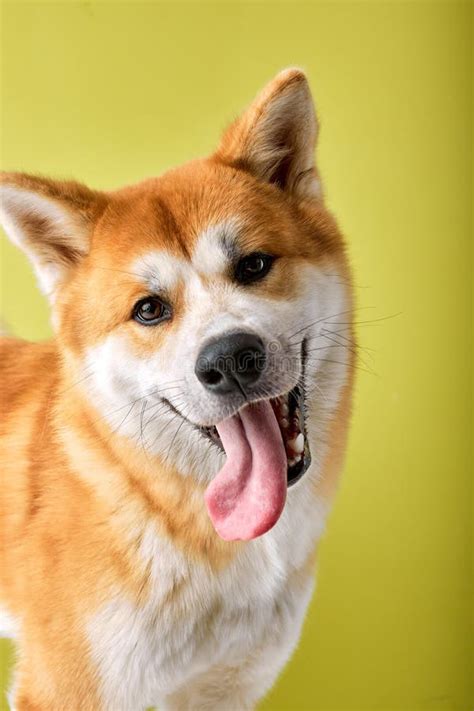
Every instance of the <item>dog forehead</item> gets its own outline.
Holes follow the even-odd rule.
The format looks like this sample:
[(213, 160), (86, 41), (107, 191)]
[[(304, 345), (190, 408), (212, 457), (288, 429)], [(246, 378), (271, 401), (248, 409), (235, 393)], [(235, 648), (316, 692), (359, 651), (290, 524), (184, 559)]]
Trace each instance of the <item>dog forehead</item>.
[(205, 277), (216, 276), (224, 272), (237, 253), (236, 241), (239, 229), (239, 220), (233, 217), (222, 221), (208, 225), (198, 232), (189, 257), (183, 254), (178, 254), (165, 248), (154, 248), (137, 258), (132, 265), (133, 272), (151, 289), (155, 291), (170, 290), (176, 287), (180, 282), (186, 284), (196, 274)]

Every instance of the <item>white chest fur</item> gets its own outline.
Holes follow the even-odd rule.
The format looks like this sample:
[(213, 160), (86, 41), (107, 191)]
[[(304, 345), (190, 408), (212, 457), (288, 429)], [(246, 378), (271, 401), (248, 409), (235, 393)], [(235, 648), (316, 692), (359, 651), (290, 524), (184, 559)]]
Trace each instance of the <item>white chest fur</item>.
[(157, 703), (184, 686), (193, 678), (217, 665), (236, 666), (245, 665), (247, 658), (259, 649), (262, 678), (274, 677), (294, 647), (312, 590), (312, 580), (301, 586), (292, 585), (291, 581), (305, 562), (322, 530), (324, 515), (308, 492), (309, 475), (290, 492), (285, 512), (273, 530), (263, 537), (247, 544), (237, 558), (223, 571), (217, 574), (200, 563), (190, 562), (169, 542), (159, 538), (151, 528), (146, 531), (142, 551), (144, 557), (150, 563), (153, 592), (145, 605), (138, 607), (120, 593), (95, 614), (88, 627), (89, 637), (95, 661), (100, 670), (104, 703), (109, 711), (137, 711)]

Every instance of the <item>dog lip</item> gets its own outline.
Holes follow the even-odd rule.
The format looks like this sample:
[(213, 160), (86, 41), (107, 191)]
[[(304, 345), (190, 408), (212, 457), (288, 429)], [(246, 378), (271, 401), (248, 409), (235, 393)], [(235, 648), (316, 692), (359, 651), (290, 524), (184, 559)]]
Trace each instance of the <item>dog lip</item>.
[(243, 407), (254, 404), (258, 402), (276, 400), (281, 397), (289, 396), (296, 388), (300, 387), (300, 381), (298, 383), (288, 390), (278, 392), (271, 396), (265, 395), (257, 395), (244, 400), (243, 398), (238, 407), (232, 408), (220, 416), (217, 422), (209, 424), (200, 424), (195, 422), (184, 416), (172, 402), (161, 395), (160, 399), (173, 413), (179, 416), (191, 426), (202, 434), (207, 437), (205, 430), (214, 428), (218, 422), (238, 414)]
[(220, 451), (225, 452), (220, 442), (212, 438), (212, 437), (209, 433), (204, 430), (210, 429), (214, 426), (208, 427), (196, 424), (188, 418), (183, 415), (167, 398), (161, 397), (162, 402), (167, 405), (172, 412), (180, 417), (185, 421), (195, 430), (204, 437), (211, 443), (215, 445)]
[(297, 483), (304, 475), (309, 468), (312, 460), (308, 439), (305, 400), (306, 391), (305, 386), (305, 373), (308, 355), (307, 348), (307, 336), (302, 340), (301, 355), (301, 375), (299, 383), (293, 390), (301, 416), (301, 431), (304, 436), (304, 446), (303, 457), (291, 467), (288, 468), (288, 477), (287, 486), (290, 487)]
[(311, 454), (308, 441), (306, 422), (306, 416), (304, 400), (305, 394), (304, 385), (302, 381), (292, 390), (293, 396), (297, 402), (295, 409), (299, 410), (300, 420), (300, 430), (304, 437), (304, 448), (302, 458), (293, 465), (288, 467), (287, 478), (287, 484), (288, 488), (294, 485), (301, 479), (308, 469), (311, 463)]

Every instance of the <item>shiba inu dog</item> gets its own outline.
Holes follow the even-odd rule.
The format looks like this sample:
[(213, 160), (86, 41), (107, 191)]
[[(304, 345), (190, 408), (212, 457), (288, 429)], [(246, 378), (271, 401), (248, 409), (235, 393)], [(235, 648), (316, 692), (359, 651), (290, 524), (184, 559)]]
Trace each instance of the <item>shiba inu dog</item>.
[(350, 407), (354, 352), (350, 275), (341, 233), (325, 206), (314, 156), (318, 127), (306, 76), (291, 68), (279, 74), (225, 133), (214, 155), (115, 192), (97, 192), (79, 184), (14, 173), (2, 175), (2, 223), (7, 234), (27, 253), (51, 302), (55, 338), (46, 343), (29, 343), (5, 337), (0, 348), (3, 391), (0, 600), (5, 630), (17, 639), (18, 654), (10, 705), (18, 711), (138, 711), (154, 705), (162, 709), (251, 710), (271, 686), (296, 645), (313, 587), (315, 552), (341, 469)]

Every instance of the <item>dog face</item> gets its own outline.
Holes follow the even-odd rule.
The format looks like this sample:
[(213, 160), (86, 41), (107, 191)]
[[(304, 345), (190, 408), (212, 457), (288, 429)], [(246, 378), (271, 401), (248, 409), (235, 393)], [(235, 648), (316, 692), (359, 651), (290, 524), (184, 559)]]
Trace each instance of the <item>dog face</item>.
[(311, 406), (336, 380), (339, 385), (348, 359), (340, 327), (331, 345), (341, 351), (331, 364), (328, 322), (350, 309), (343, 244), (336, 226), (323, 204), (318, 175), (313, 162), (317, 125), (306, 79), (300, 71), (290, 70), (279, 75), (226, 133), (216, 154), (133, 187), (110, 193), (96, 193), (74, 183), (58, 183), (16, 174), (3, 177), (4, 224), (7, 231), (30, 255), (53, 304), (54, 323), (65, 358), (81, 390), (115, 434), (209, 485), (206, 494), (209, 515), (223, 538), (253, 538), (272, 527), (284, 506), (287, 487), (303, 475), (311, 464)]

